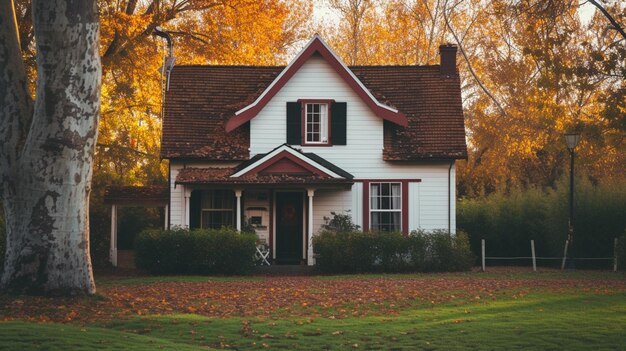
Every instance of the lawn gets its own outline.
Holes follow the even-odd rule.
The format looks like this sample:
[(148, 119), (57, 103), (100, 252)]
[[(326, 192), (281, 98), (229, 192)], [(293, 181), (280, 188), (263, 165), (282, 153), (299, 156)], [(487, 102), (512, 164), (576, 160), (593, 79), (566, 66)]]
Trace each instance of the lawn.
[(99, 294), (95, 297), (69, 298), (22, 297), (0, 296), (0, 350), (83, 350), (103, 349), (151, 350), (155, 349), (180, 350), (219, 348), (243, 350), (254, 349), (317, 350), (325, 349), (434, 350), (588, 349), (607, 350), (626, 349), (626, 275), (596, 272), (543, 272), (537, 273), (507, 272), (485, 273), (471, 272), (451, 274), (328, 276), (312, 277), (256, 277), (226, 278), (204, 277), (102, 277), (98, 279)]

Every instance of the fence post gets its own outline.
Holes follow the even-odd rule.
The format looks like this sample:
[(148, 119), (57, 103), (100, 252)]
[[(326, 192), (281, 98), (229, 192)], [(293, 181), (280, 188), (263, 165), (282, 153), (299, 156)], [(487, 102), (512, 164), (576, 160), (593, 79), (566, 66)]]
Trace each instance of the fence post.
[(485, 240), (483, 239), (481, 239), (481, 252), (482, 260), (481, 258), (482, 264), (482, 271), (485, 272)]
[(536, 264), (536, 260), (535, 247), (534, 240), (531, 240), (531, 249), (532, 257), (533, 271), (536, 272), (537, 270)]
[(614, 249), (613, 266), (613, 271), (616, 272), (617, 272), (617, 258), (618, 254), (617, 252), (618, 242), (618, 238), (614, 238)]
[(565, 262), (566, 262), (568, 246), (569, 240), (566, 240), (565, 244), (563, 257), (562, 261), (561, 270), (564, 270), (565, 266)]

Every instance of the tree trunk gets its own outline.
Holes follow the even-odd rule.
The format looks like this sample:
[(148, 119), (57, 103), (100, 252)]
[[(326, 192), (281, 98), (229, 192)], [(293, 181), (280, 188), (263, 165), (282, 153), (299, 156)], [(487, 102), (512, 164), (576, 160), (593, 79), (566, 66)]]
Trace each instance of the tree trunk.
[[(0, 138), (5, 130), (17, 132), (0, 150), (1, 166), (2, 196), (7, 229), (7, 244), (4, 270), (0, 283), (0, 288), (9, 292), (43, 294), (78, 294), (95, 292), (89, 250), (89, 233), (88, 210), (94, 148), (96, 142), (100, 103), (101, 69), (99, 51), (99, 27), (96, 1), (68, 0), (34, 0), (33, 5), (33, 24), (37, 49), (37, 81), (36, 98), (32, 114), (20, 117), (10, 116), (11, 111), (29, 114), (28, 102), (0, 100)], [(23, 69), (19, 50), (11, 51), (12, 39), (0, 42), (0, 84), (17, 91), (23, 89), (19, 71)], [(0, 7), (0, 39), (12, 37), (6, 24), (13, 11), (7, 13), (6, 0)], [(28, 126), (22, 129), (15, 123)]]

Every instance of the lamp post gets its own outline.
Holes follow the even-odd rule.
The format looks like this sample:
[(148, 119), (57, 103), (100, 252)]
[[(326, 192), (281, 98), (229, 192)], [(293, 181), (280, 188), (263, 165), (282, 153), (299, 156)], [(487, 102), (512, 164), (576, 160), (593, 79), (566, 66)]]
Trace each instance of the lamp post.
[(575, 149), (581, 138), (581, 135), (578, 133), (568, 133), (564, 135), (568, 150), (570, 154), (570, 189), (569, 210), (568, 233), (568, 238), (570, 257), (567, 267), (572, 270), (575, 269), (574, 259), (573, 244), (573, 239), (574, 231), (573, 227), (574, 213), (574, 163)]

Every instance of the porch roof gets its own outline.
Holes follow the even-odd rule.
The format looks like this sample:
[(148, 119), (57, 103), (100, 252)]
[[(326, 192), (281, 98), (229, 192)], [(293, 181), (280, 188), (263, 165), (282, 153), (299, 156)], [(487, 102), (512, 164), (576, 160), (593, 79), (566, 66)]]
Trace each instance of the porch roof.
[(109, 186), (105, 188), (104, 203), (114, 205), (139, 206), (164, 206), (168, 204), (169, 200), (169, 190), (167, 186)]
[(180, 170), (176, 178), (176, 184), (200, 185), (205, 184), (249, 184), (247, 185), (260, 184), (293, 185), (304, 184), (353, 184), (352, 180), (343, 178), (334, 178), (326, 175), (310, 174), (290, 174), (286, 173), (278, 174), (263, 174), (259, 173), (253, 174), (249, 174), (239, 177), (231, 177), (237, 170), (237, 168), (185, 168)]

